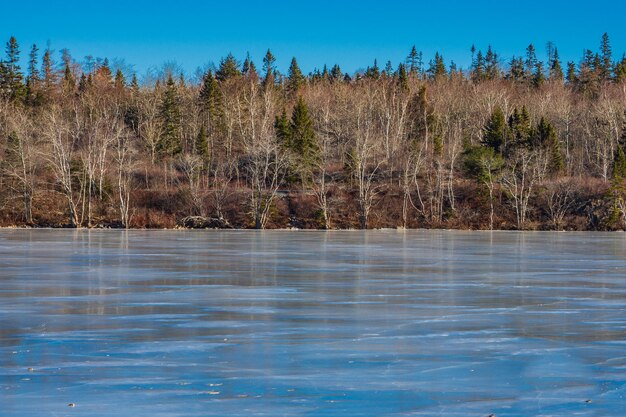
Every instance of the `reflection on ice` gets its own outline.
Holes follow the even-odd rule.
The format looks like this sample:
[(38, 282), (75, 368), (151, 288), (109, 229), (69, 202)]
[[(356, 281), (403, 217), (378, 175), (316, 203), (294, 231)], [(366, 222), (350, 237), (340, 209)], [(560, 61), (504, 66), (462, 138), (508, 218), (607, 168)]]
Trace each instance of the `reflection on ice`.
[(621, 416), (626, 393), (626, 241), (621, 234), (570, 233), (507, 233), (418, 231), (322, 232), (187, 232), (7, 230), (0, 233), (0, 399), (2, 416), (258, 416), (487, 416)]

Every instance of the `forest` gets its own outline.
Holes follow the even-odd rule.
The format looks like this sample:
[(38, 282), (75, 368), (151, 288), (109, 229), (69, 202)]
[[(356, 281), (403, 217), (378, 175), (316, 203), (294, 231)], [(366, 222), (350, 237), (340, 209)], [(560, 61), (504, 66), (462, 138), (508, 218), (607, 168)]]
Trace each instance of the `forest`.
[(11, 37), (0, 65), (0, 226), (12, 227), (163, 228), (188, 227), (347, 229), (393, 228), (517, 229), (522, 230), (623, 230), (626, 226), (626, 57), (614, 58), (608, 34), (601, 36), (598, 50), (586, 50), (578, 62), (561, 62), (556, 46), (548, 42), (543, 62), (532, 43), (518, 56), (503, 58), (489, 46), (484, 51), (471, 46), (471, 65), (464, 70), (437, 53), (429, 61), (413, 46), (402, 63), (371, 64), (365, 69), (348, 75), (336, 63), (304, 74), (294, 56), (286, 73), (279, 72), (274, 55), (268, 50), (259, 68), (248, 56), (241, 60), (229, 54), (194, 78), (166, 65), (152, 77), (141, 78), (107, 59), (87, 57), (79, 62), (66, 49), (59, 53), (32, 45), (23, 65), (18, 41)]

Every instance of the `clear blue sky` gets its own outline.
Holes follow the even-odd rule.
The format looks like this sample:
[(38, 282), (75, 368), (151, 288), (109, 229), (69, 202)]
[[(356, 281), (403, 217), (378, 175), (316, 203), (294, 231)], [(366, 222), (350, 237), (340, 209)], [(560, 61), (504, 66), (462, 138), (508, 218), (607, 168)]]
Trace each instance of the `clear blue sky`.
[(2, 6), (3, 15), (0, 19), (0, 39), (4, 44), (10, 35), (16, 36), (25, 59), (31, 43), (36, 43), (43, 49), (48, 41), (55, 51), (66, 48), (80, 61), (85, 55), (125, 59), (141, 76), (149, 67), (158, 67), (166, 61), (175, 61), (189, 74), (231, 52), (240, 60), (248, 50), (259, 68), (266, 49), (271, 47), (281, 71), (285, 71), (292, 56), (296, 56), (304, 71), (309, 72), (316, 66), (339, 63), (345, 72), (368, 66), (376, 57), (382, 67), (389, 58), (395, 65), (406, 56), (413, 44), (423, 51), (427, 62), (439, 50), (448, 64), (451, 59), (466, 68), (470, 60), (469, 49), (473, 43), (484, 51), (490, 43), (506, 62), (514, 54), (520, 55), (531, 41), (543, 57), (546, 41), (554, 41), (563, 60), (579, 60), (584, 48), (597, 49), (603, 32), (609, 33), (615, 55), (621, 55), (626, 48), (626, 5), (620, 1), (594, 2), (573, 0), (533, 2), (505, 1), (370, 1), (315, 1), (301, 2), (281, 0), (259, 2), (237, 1), (168, 1), (154, 0), (93, 2), (69, 0), (59, 2), (31, 0), (25, 3), (15, 2)]

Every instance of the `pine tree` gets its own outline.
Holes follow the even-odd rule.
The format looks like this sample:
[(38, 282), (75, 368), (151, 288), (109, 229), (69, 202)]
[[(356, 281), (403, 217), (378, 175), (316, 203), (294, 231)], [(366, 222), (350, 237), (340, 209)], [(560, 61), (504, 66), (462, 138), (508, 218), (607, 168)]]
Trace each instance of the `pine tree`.
[(52, 89), (56, 81), (56, 76), (55, 72), (53, 68), (54, 64), (52, 60), (51, 50), (47, 48), (43, 55), (42, 64), (42, 71), (45, 91), (49, 93)]
[(430, 64), (428, 71), (432, 79), (437, 80), (447, 76), (447, 72), (444, 61), (443, 56), (436, 52), (434, 60)]
[(616, 83), (622, 83), (626, 81), (626, 55), (625, 53), (620, 61), (616, 63), (614, 73), (614, 78)]
[(532, 144), (533, 133), (533, 128), (531, 122), (530, 115), (525, 105), (524, 104), (520, 112), (516, 107), (509, 119), (509, 127), (514, 141), (513, 145), (518, 146), (526, 146)]
[(551, 173), (559, 173), (564, 167), (564, 161), (559, 141), (555, 130), (551, 123), (542, 116), (537, 126), (536, 132), (535, 146), (540, 147), (547, 150), (549, 155), (549, 164), (548, 168)]
[(380, 78), (380, 71), (377, 62), (377, 58), (376, 60), (375, 58), (373, 67), (367, 69), (366, 72), (365, 76), (376, 80)]
[(104, 85), (108, 85), (112, 84), (113, 80), (113, 75), (110, 67), (108, 58), (105, 58), (102, 63), (95, 72), (95, 81)]
[(485, 59), (485, 74), (487, 79), (492, 80), (499, 78), (500, 72), (498, 64), (498, 55), (492, 49), (491, 45), (489, 45)]
[(209, 148), (208, 135), (206, 130), (204, 126), (201, 126), (195, 140), (194, 147), (195, 154), (201, 157), (204, 163), (207, 164), (209, 161)]
[(221, 60), (219, 67), (215, 74), (216, 79), (221, 82), (231, 78), (237, 77), (241, 75), (239, 68), (239, 64), (230, 52), (226, 57)]
[(339, 65), (337, 64), (335, 64), (331, 69), (330, 74), (331, 80), (334, 81), (339, 81), (343, 78), (343, 74)]
[(12, 100), (21, 100), (25, 98), (26, 91), (24, 83), (24, 78), (19, 65), (19, 54), (20, 56), (19, 46), (15, 37), (11, 37), (6, 45), (6, 57), (0, 68), (0, 93), (4, 98)]
[(397, 75), (398, 73), (398, 84), (402, 89), (407, 90), (408, 88), (408, 77), (405, 65), (401, 63), (398, 66)]
[(161, 119), (161, 136), (157, 147), (159, 154), (163, 157), (173, 156), (179, 154), (182, 150), (181, 139), (180, 135), (181, 131), (181, 116), (177, 88), (176, 84), (170, 74), (166, 83), (162, 98), (160, 111)]
[(577, 85), (576, 84), (578, 80), (576, 72), (576, 66), (574, 62), (569, 61), (567, 64), (567, 74), (566, 76), (567, 84), (571, 86)]
[(384, 73), (385, 77), (388, 78), (392, 77), (393, 73), (393, 68), (392, 64), (390, 60), (388, 60), (385, 66)]
[(269, 86), (273, 86), (274, 82), (275, 63), (276, 59), (269, 49), (268, 49), (264, 58), (263, 59), (263, 70), (265, 73), (264, 81), (264, 85)]
[(37, 67), (38, 63), (38, 49), (35, 43), (34, 45), (33, 43), (29, 56), (28, 79), (33, 87), (36, 87), (40, 80), (40, 73)]
[(484, 132), (482, 140), (483, 145), (493, 149), (497, 153), (502, 153), (506, 144), (507, 130), (504, 113), (502, 111), (500, 107), (496, 107), (484, 128)]
[(519, 58), (513, 57), (510, 63), (510, 67), (509, 71), (508, 78), (514, 81), (519, 82), (523, 81), (525, 77), (525, 72), (523, 59)]
[(208, 121), (208, 126), (211, 131), (221, 130), (222, 124), (222, 97), (219, 84), (217, 80), (213, 75), (212, 71), (210, 69), (203, 77), (202, 85), (200, 90), (198, 99), (201, 111)]
[(114, 81), (115, 88), (119, 90), (123, 90), (126, 86), (126, 80), (124, 76), (122, 71), (119, 69), (117, 69)]
[(561, 82), (562, 84), (564, 76), (561, 64), (559, 57), (558, 50), (555, 48), (554, 50), (550, 68), (549, 69), (549, 77), (551, 81)]
[(275, 130), (278, 141), (281, 146), (286, 149), (290, 149), (292, 145), (291, 140), (291, 129), (290, 122), (285, 109), (283, 109), (281, 115), (276, 117), (274, 125)]
[(537, 61), (536, 51), (534, 46), (531, 42), (528, 46), (526, 50), (526, 58), (524, 62), (525, 66), (525, 73), (527, 79), (532, 79), (537, 66), (538, 60)]
[(476, 56), (475, 60), (473, 60), (471, 78), (475, 82), (482, 82), (485, 78), (485, 63), (482, 51), (479, 50)]
[(307, 105), (302, 97), (300, 96), (293, 110), (290, 127), (291, 141), (291, 148), (294, 152), (300, 168), (306, 170), (310, 169), (315, 162), (318, 155), (319, 150), (317, 146), (316, 137), (313, 125), (313, 121), (309, 114)]
[(289, 68), (288, 74), (287, 89), (290, 93), (294, 94), (305, 84), (306, 80), (299, 67), (297, 61), (295, 57), (293, 57)]
[(76, 86), (75, 79), (73, 75), (70, 67), (69, 62), (65, 62), (65, 67), (63, 79), (63, 88), (66, 93), (70, 94), (74, 92)]
[(134, 72), (131, 81), (131, 91), (135, 94), (139, 93), (140, 88), (137, 77), (135, 73)]
[(600, 54), (599, 73), (601, 80), (606, 81), (611, 80), (611, 75), (613, 64), (612, 55), (612, 51), (609, 38), (608, 33), (604, 33), (602, 37), (600, 49)]
[(422, 53), (417, 51), (416, 47), (413, 46), (410, 53), (407, 58), (406, 63), (410, 75), (417, 76), (421, 74), (423, 65), (422, 60)]
[(536, 87), (541, 87), (545, 81), (545, 76), (544, 72), (543, 65), (541, 62), (537, 62), (535, 71), (533, 75), (533, 85)]

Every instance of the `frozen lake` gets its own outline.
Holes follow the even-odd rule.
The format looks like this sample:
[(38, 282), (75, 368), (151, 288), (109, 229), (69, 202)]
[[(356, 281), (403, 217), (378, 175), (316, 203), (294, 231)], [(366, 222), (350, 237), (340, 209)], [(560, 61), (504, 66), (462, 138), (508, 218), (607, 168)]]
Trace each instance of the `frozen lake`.
[(626, 405), (626, 234), (411, 231), (325, 232), (254, 232), (6, 230), (0, 232), (0, 416), (45, 416), (464, 416), (622, 416)]

